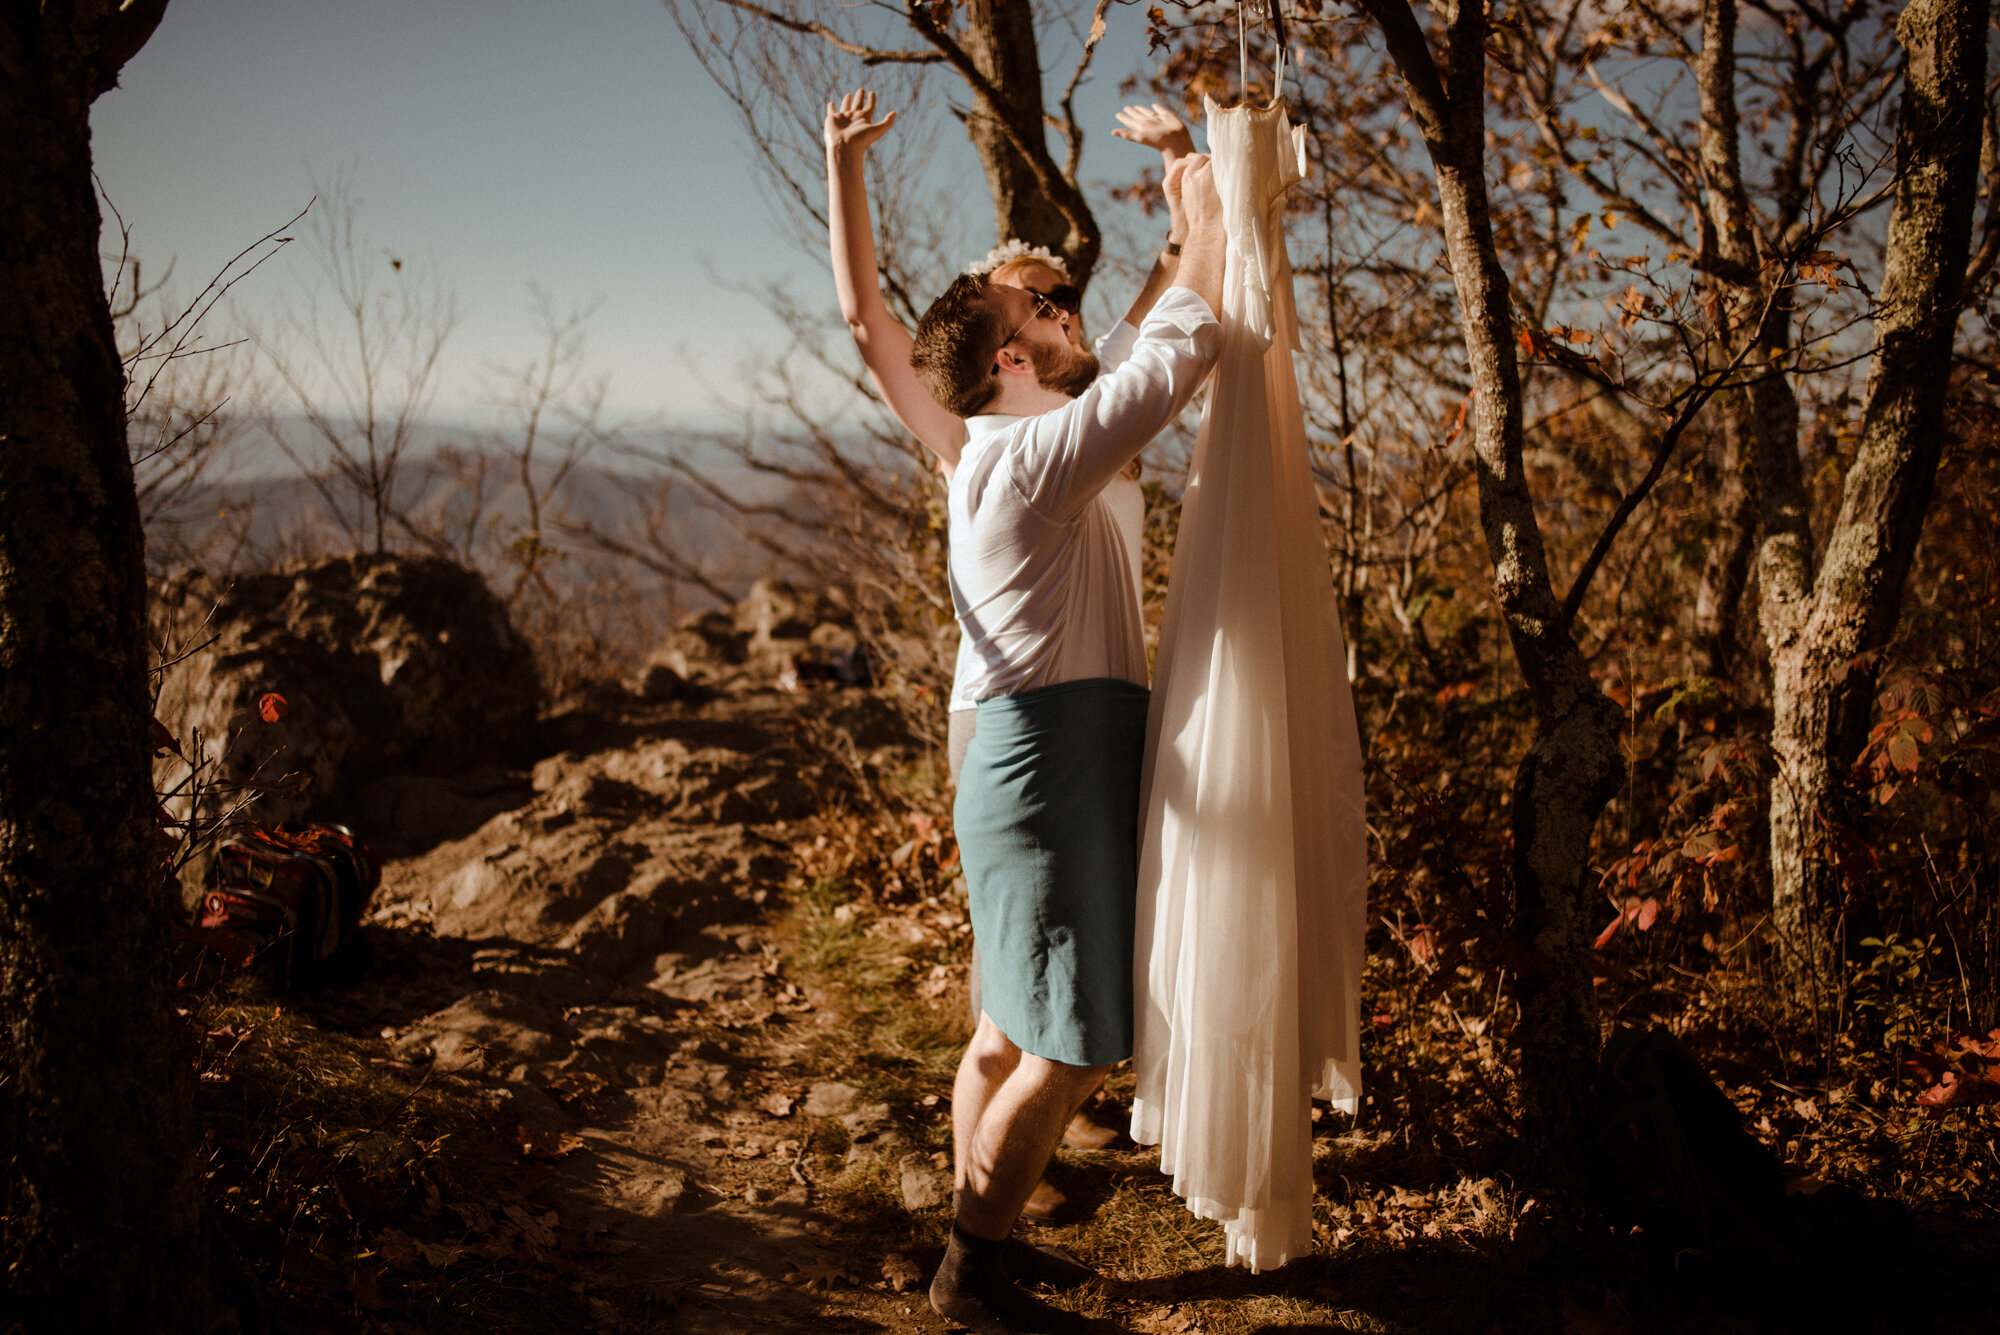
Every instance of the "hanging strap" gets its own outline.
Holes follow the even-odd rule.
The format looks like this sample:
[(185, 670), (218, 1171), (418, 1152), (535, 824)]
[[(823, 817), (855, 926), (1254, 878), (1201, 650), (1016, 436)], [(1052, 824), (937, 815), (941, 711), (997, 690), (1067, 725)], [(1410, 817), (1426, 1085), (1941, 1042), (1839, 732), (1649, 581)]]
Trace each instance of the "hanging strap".
[(1245, 17), (1245, 9), (1252, 0), (1238, 0), (1236, 11), (1239, 33), (1240, 80), (1240, 96), (1247, 104), (1249, 92), (1247, 29)]
[(1273, 67), (1274, 75), (1272, 98), (1273, 103), (1282, 95), (1282, 84), (1288, 62), (1289, 50), (1282, 14), (1282, 0), (1238, 0), (1236, 11), (1238, 21), (1240, 84), (1243, 99), (1247, 102), (1249, 91), (1247, 28), (1245, 9), (1254, 3), (1260, 6), (1260, 13), (1270, 20), (1277, 49)]

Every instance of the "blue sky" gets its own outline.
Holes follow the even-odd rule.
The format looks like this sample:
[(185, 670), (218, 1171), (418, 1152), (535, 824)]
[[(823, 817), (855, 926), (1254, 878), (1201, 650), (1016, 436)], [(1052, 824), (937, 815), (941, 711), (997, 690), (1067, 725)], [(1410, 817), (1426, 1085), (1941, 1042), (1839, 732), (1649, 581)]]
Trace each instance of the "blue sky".
[[(770, 317), (713, 276), (791, 281), (800, 293), (831, 292), (821, 270), (797, 251), (756, 186), (741, 131), (657, 0), (607, 0), (559, 5), (533, 0), (172, 0), (160, 29), (93, 113), (97, 170), (151, 274), (174, 261), (176, 291), (192, 292), (242, 247), (293, 216), (311, 195), (310, 181), (352, 163), (367, 235), (412, 265), (435, 266), (455, 288), (469, 316), (449, 347), (436, 409), (442, 416), (472, 410), (495, 362), (518, 362), (532, 351), (526, 284), (538, 281), (564, 303), (602, 299), (591, 327), (592, 365), (611, 376), (614, 406), (628, 413), (700, 413), (733, 383), (736, 364), (775, 337)], [(1100, 75), (1082, 100), (1094, 134), (1085, 158), (1085, 176), (1130, 178), (1145, 156), (1109, 136), (1118, 78), (1144, 60), (1143, 20), (1130, 9), (1116, 12)], [(280, 306), (295, 291), (281, 264), (269, 265), (234, 291), (239, 309), (256, 317)], [(973, 190), (975, 232), (991, 232), (975, 161), (962, 138), (940, 136), (940, 169)]]

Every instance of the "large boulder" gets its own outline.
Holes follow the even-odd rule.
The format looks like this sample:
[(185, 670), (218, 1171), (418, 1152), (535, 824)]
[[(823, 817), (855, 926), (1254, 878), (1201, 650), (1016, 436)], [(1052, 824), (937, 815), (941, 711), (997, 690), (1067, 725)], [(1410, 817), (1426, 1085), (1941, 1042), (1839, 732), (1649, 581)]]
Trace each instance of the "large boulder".
[[(479, 766), (519, 765), (531, 740), (538, 689), (531, 652), (478, 574), (440, 558), (378, 554), (317, 561), (266, 574), (227, 576), (190, 572), (156, 589), (155, 619), (166, 642), (201, 646), (167, 670), (157, 713), (183, 740), (198, 732), (211, 756), (220, 753), (222, 787), (203, 802), (211, 815), (249, 796), (249, 814), (268, 820), (351, 817), (362, 787), (393, 773), (451, 774)], [(300, 792), (262, 788), (295, 772), (310, 780)], [(260, 711), (260, 700), (271, 694), (283, 697), (283, 711)]]

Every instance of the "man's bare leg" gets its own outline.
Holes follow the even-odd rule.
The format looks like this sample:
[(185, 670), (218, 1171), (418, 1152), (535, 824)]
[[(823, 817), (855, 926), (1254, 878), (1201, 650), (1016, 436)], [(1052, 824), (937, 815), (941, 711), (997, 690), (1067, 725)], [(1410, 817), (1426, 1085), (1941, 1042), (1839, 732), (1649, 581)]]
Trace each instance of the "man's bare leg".
[[(1069, 1066), (1025, 1053), (1006, 1042), (1016, 1055), (1012, 1071), (994, 1088), (987, 1083), (998, 1068), (1000, 1050), (990, 1039), (999, 1032), (983, 1014), (980, 1029), (959, 1071), (969, 1096), (986, 1100), (978, 1116), (966, 1118), (967, 1132), (959, 1143), (957, 1214), (950, 1246), (930, 1292), (934, 1309), (984, 1335), (1081, 1329), (1078, 1320), (1032, 1298), (1013, 1285), (1002, 1263), (1002, 1249), (1029, 1194), (1033, 1191), (1071, 1116), (1102, 1080), (1105, 1068)], [(954, 1131), (959, 1133), (959, 1110), (954, 1107)]]
[(998, 1240), (1008, 1235), (1075, 1111), (1100, 1083), (1106, 1068), (1072, 1066), (1021, 1052), (1015, 1069), (991, 1096), (972, 1133), (966, 1156), (965, 1187), (959, 1207), (958, 1224), (973, 1235)]
[(980, 1013), (974, 1035), (961, 1060), (954, 1082), (951, 1107), (955, 1190), (963, 1191), (973, 1134), (994, 1095), (1018, 1067), (1022, 1053), (984, 1012)]

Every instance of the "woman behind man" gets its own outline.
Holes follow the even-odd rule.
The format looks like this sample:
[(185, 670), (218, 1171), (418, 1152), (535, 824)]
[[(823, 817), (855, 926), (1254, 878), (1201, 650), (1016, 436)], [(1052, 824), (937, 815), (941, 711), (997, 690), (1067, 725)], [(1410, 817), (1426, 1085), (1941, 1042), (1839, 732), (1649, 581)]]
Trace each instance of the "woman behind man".
[[(897, 419), (935, 458), (948, 479), (957, 465), (966, 437), (965, 421), (938, 405), (911, 368), (912, 334), (890, 312), (881, 294), (864, 171), (866, 150), (894, 126), (896, 111), (875, 120), (876, 95), (864, 89), (828, 104), (824, 132), (828, 160), (830, 249), (839, 304), (873, 384)], [(1044, 249), (1010, 239), (967, 272), (987, 272), (991, 282), (1041, 294), (1062, 313), (1066, 338), (1081, 349), (1080, 295), (1059, 259)], [(1169, 196), (1169, 237), (1124, 319), (1096, 343), (1097, 356), (1107, 372), (1123, 361), (1145, 315), (1174, 280), (1179, 246), (1187, 231), (1175, 197)], [(1161, 152), (1165, 168), (1194, 151), (1187, 129), (1173, 113), (1156, 104), (1123, 108), (1113, 135)], [(1145, 515), (1136, 462), (1101, 493), (1123, 536), (1136, 595), (1140, 576), (1140, 536)], [(956, 672), (948, 736), (949, 771), (955, 784), (977, 721), (976, 700), (962, 697), (960, 683), (972, 674)], [(1118, 1133), (1092, 1120), (1087, 1109), (1073, 1118), (1064, 1138), (1076, 1148), (1103, 1148)], [(1043, 1182), (1023, 1213), (1045, 1219), (1062, 1207), (1062, 1196)], [(978, 1090), (955, 1090), (954, 1109), (978, 1107)], [(954, 1116), (955, 1162), (964, 1163), (962, 1117)], [(974, 991), (977, 1005), (977, 961), (975, 956)], [(967, 646), (961, 637), (961, 664)]]

